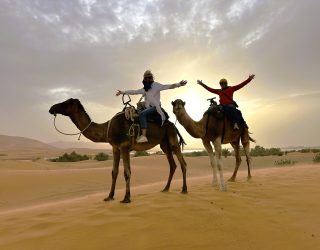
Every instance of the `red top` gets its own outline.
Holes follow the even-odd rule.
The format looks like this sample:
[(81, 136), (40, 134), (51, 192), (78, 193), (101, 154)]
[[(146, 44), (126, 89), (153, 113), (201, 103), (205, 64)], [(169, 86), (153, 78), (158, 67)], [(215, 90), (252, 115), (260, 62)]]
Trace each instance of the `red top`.
[(212, 93), (219, 95), (219, 103), (223, 105), (232, 104), (233, 100), (233, 93), (248, 84), (248, 83), (252, 80), (248, 79), (243, 82), (237, 85), (228, 87), (222, 90), (223, 89), (213, 89), (209, 87), (204, 84), (201, 84), (203, 87)]

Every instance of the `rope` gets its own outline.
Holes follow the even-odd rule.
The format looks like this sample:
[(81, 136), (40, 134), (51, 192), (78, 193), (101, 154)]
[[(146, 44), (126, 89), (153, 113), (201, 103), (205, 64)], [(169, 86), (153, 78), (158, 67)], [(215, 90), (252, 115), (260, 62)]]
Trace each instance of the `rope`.
[(138, 129), (137, 137), (140, 137), (140, 125), (138, 124), (132, 123), (130, 127), (128, 132), (129, 136), (134, 137), (135, 137), (135, 127), (139, 128)]
[(138, 129), (137, 137), (141, 136), (140, 135), (140, 125), (133, 122), (136, 120), (134, 119), (137, 115), (135, 107), (131, 106), (133, 107), (126, 107), (124, 111), (126, 119), (131, 121), (133, 123), (130, 126), (128, 133), (130, 137), (135, 137), (135, 127), (139, 128)]
[(134, 122), (134, 118), (136, 114), (136, 111), (134, 107), (129, 107), (125, 109), (125, 116), (127, 120), (132, 120), (130, 121)]
[(56, 125), (56, 119), (57, 115), (55, 113), (54, 118), (54, 126), (56, 130), (60, 133), (64, 135), (68, 135), (72, 136), (75, 135), (79, 135), (78, 140), (80, 140), (80, 138), (84, 131), (89, 128), (89, 127), (92, 123), (92, 122), (91, 120), (88, 126), (87, 124), (87, 127), (81, 131), (77, 133), (65, 133), (59, 130)]

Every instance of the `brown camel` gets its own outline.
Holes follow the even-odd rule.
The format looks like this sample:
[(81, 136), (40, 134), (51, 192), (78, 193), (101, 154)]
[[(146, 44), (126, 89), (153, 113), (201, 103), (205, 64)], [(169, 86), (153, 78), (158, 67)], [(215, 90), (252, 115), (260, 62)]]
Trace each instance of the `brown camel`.
[[(101, 124), (93, 123), (78, 99), (70, 99), (66, 101), (54, 105), (50, 108), (49, 113), (54, 115), (59, 114), (70, 117), (70, 118), (80, 131), (83, 131), (84, 136), (94, 142), (103, 143), (108, 143), (112, 144), (113, 156), (112, 185), (109, 195), (103, 201), (109, 201), (114, 199), (115, 189), (119, 167), (120, 155), (122, 156), (124, 168), (124, 175), (126, 182), (126, 191), (124, 199), (120, 202), (127, 203), (131, 202), (130, 197), (130, 179), (131, 175), (130, 158), (129, 152), (133, 150), (138, 151), (148, 150), (159, 144), (161, 148), (166, 155), (170, 166), (170, 171), (167, 183), (163, 190), (164, 192), (169, 191), (170, 186), (173, 175), (176, 169), (176, 164), (173, 157), (173, 153), (176, 155), (180, 163), (183, 176), (183, 182), (182, 193), (187, 193), (186, 176), (186, 163), (181, 152), (180, 145), (177, 136), (178, 131), (172, 122), (168, 122), (161, 127), (154, 123), (148, 123), (149, 128), (148, 133), (149, 142), (137, 144), (136, 142), (136, 138), (129, 136), (128, 133), (131, 123), (126, 118), (124, 112), (117, 113), (111, 120)], [(136, 134), (138, 129), (135, 126)]]
[(222, 168), (222, 162), (221, 157), (222, 151), (221, 144), (225, 144), (230, 143), (234, 149), (236, 161), (235, 169), (233, 174), (229, 181), (235, 181), (238, 169), (241, 163), (241, 158), (239, 150), (240, 148), (240, 139), (245, 151), (248, 169), (248, 179), (251, 179), (250, 166), (250, 154), (249, 156), (250, 140), (254, 141), (249, 135), (248, 128), (243, 128), (239, 130), (234, 130), (230, 121), (224, 118), (218, 117), (222, 115), (222, 114), (217, 105), (211, 106), (212, 114), (205, 113), (201, 120), (196, 122), (188, 115), (185, 109), (185, 102), (179, 99), (172, 102), (173, 108), (173, 112), (176, 116), (180, 124), (186, 129), (189, 134), (195, 138), (201, 138), (204, 146), (209, 156), (211, 165), (213, 169), (213, 185), (217, 185), (217, 174), (216, 172), (214, 155), (211, 143), (213, 143), (215, 150), (215, 156), (220, 176), (220, 190), (225, 192), (226, 188), (224, 182)]

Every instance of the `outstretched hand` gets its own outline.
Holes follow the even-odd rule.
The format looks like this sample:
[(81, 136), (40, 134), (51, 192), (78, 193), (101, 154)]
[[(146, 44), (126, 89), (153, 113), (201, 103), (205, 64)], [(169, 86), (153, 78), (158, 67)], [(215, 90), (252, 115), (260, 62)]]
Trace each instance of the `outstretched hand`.
[(186, 80), (182, 80), (178, 83), (182, 86), (184, 86), (188, 83), (187, 82)]
[(197, 84), (202, 85), (203, 84), (202, 80), (197, 80)]
[(254, 74), (250, 74), (248, 78), (250, 81), (254, 79), (255, 77), (255, 75)]
[(123, 94), (123, 92), (119, 90), (118, 90), (116, 94), (116, 96), (120, 96), (119, 95)]

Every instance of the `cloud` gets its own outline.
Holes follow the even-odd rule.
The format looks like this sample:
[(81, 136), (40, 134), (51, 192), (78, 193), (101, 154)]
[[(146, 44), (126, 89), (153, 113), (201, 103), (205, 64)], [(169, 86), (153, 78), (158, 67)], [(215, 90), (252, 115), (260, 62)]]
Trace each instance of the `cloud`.
[(81, 89), (74, 89), (66, 87), (58, 87), (60, 88), (49, 89), (49, 94), (54, 97), (54, 98), (59, 100), (64, 99), (70, 98), (74, 96), (82, 96), (85, 94), (83, 90)]
[(246, 11), (249, 11), (253, 9), (257, 2), (257, 0), (240, 0), (238, 1), (234, 1), (234, 3), (230, 6), (229, 10), (226, 14), (227, 18), (232, 22), (234, 22), (239, 21)]

